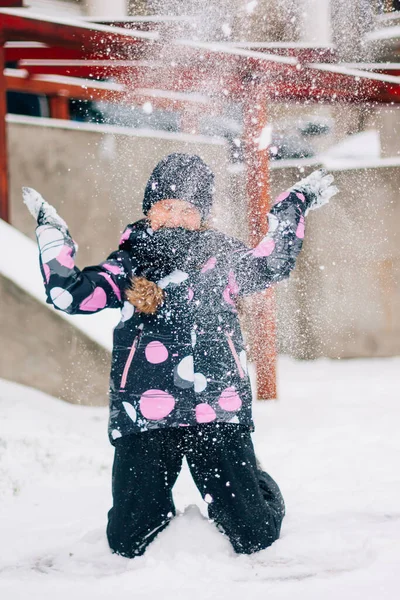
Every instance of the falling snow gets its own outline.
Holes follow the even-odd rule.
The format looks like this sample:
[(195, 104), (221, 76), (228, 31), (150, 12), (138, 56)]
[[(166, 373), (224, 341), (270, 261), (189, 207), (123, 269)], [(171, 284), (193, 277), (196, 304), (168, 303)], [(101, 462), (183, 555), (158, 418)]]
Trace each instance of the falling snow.
[[(264, 468), (279, 481), (288, 508), (280, 540), (254, 556), (236, 556), (226, 538), (206, 516), (214, 497), (196, 490), (185, 467), (174, 490), (178, 514), (151, 545), (144, 556), (130, 561), (110, 553), (105, 534), (107, 512), (111, 505), (112, 448), (106, 438), (107, 409), (68, 405), (35, 390), (0, 380), (0, 596), (6, 599), (75, 600), (144, 599), (239, 600), (248, 596), (255, 600), (397, 599), (400, 548), (398, 398), (399, 358), (303, 361), (280, 357), (278, 364), (280, 402), (254, 403), (256, 452)], [(96, 160), (113, 166), (108, 172), (117, 210), (130, 215), (139, 143), (146, 140), (158, 156), (162, 143), (181, 148), (194, 143), (200, 152), (219, 154), (217, 174), (220, 203), (211, 225), (247, 237), (245, 161), (249, 148), (270, 158), (273, 188), (283, 180), (290, 185), (322, 165), (337, 173), (341, 195), (327, 207), (327, 217), (310, 217), (309, 253), (302, 255), (303, 270), (295, 271), (290, 288), (282, 288), (281, 320), (299, 330), (298, 336), (310, 355), (321, 350), (340, 355), (342, 342), (364, 340), (360, 354), (387, 355), (398, 350), (395, 321), (398, 307), (397, 247), (390, 243), (390, 221), (396, 222), (384, 201), (398, 205), (400, 159), (398, 145), (399, 119), (397, 106), (365, 102), (364, 91), (400, 83), (398, 56), (390, 53), (398, 44), (400, 29), (390, 1), (302, 0), (151, 0), (147, 7), (159, 16), (160, 30), (137, 32), (139, 39), (156, 41), (142, 58), (151, 65), (144, 88), (127, 69), (118, 81), (97, 82), (117, 93), (125, 87), (132, 91), (132, 102), (92, 102), (101, 122), (103, 140), (87, 142), (87, 172), (97, 169)], [(44, 299), (34, 244), (15, 229), (0, 221), (0, 237), (7, 248), (19, 247), (11, 262), (7, 252), (0, 259), (0, 273), (43, 304)], [(57, 313), (103, 348), (110, 349), (116, 314), (80, 317)], [(197, 371), (191, 355), (176, 362), (175, 385), (200, 394), (212, 387), (212, 379)], [(158, 280), (159, 287), (173, 293), (190, 278), (185, 271), (177, 269)], [(62, 129), (54, 120), (9, 115), (9, 125)], [(151, 366), (164, 364), (169, 350), (158, 341), (147, 344), (145, 355)], [(51, 261), (62, 236), (46, 229), (43, 233), (43, 263)], [(245, 76), (232, 97), (227, 58), (244, 66)], [(121, 402), (123, 416), (144, 432), (148, 425), (132, 403)], [(100, 133), (99, 123), (66, 122), (62, 130), (88, 135)], [(58, 308), (67, 309), (74, 299), (67, 289), (53, 287), (49, 296)], [(228, 411), (242, 402), (233, 387), (225, 389), (218, 403)], [(238, 98), (245, 89), (252, 92), (264, 76), (269, 88), (245, 105)], [(273, 253), (276, 243), (268, 237), (249, 254), (259, 259)], [(232, 355), (239, 374), (248, 376), (245, 350)], [(204, 403), (197, 406), (201, 422), (213, 421), (216, 412)], [(120, 324), (128, 328), (136, 309), (125, 301)], [(236, 497), (226, 473), (212, 472), (229, 496)], [(199, 78), (199, 85), (186, 90), (176, 73), (183, 65), (188, 80)], [(300, 80), (311, 91), (308, 98), (287, 94)], [(199, 349), (203, 332), (193, 327), (187, 347)], [(32, 215), (37, 215), (38, 197), (26, 191), (26, 203)], [(204, 300), (189, 286), (186, 300), (198, 308)], [(68, 181), (51, 172), (61, 189), (72, 181), (74, 170), (67, 166)], [(327, 296), (338, 311), (323, 324)], [(143, 393), (140, 407), (153, 420), (154, 408)], [(120, 145), (129, 157), (123, 173), (117, 163)], [(212, 258), (200, 270), (207, 277), (218, 271)], [(223, 292), (227, 303), (234, 307), (234, 281)], [(47, 2), (32, 2), (32, 11), (57, 10)], [(161, 390), (148, 390), (163, 396), (165, 411), (176, 400)], [(109, 47), (102, 50), (116, 61), (128, 59)], [(313, 209), (329, 201), (325, 188), (314, 203)], [(306, 237), (303, 218), (296, 229), (297, 240)], [(360, 289), (369, 272), (376, 272), (376, 281)], [(97, 178), (92, 192), (100, 197), (102, 178)], [(60, 219), (51, 206), (45, 207), (48, 219)], [(282, 224), (269, 218), (269, 235)], [(260, 224), (250, 226), (252, 233), (261, 238)], [(143, 10), (143, 2), (130, 2), (132, 10)], [(122, 432), (112, 427), (111, 440), (118, 440)], [(295, 336), (290, 330), (284, 343), (290, 347)], [(305, 286), (316, 279), (317, 285), (307, 294)], [(268, 124), (264, 120), (261, 103), (266, 102)], [(329, 289), (324, 283), (341, 270)], [(69, 265), (70, 255), (65, 251), (62, 266)], [(327, 348), (336, 333), (341, 342)], [(99, 24), (105, 36), (113, 29)], [(327, 14), (332, 15), (332, 26), (327, 28)], [(170, 101), (177, 110), (164, 110)], [(101, 291), (94, 304), (101, 307)], [(229, 423), (240, 422), (233, 413)], [(253, 185), (263, 188), (261, 177)], [(225, 195), (235, 199), (227, 206)], [(211, 343), (204, 356), (214, 352)], [(212, 70), (205, 69), (212, 56)]]

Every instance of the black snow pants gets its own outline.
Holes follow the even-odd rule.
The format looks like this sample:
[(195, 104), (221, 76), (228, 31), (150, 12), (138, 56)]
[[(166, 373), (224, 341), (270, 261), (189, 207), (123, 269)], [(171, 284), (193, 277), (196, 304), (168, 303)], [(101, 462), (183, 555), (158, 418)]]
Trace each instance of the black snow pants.
[(143, 554), (147, 546), (168, 524), (175, 514), (172, 490), (181, 469), (182, 461), (185, 455), (195, 483), (202, 496), (208, 503), (209, 518), (214, 521), (220, 531), (226, 535), (237, 553), (249, 554), (268, 547), (278, 539), (285, 510), (283, 498), (277, 484), (269, 475), (258, 468), (250, 433), (247, 429), (237, 425), (223, 424), (207, 424), (199, 426), (163, 429), (126, 436), (116, 440), (112, 479), (113, 506), (108, 514), (107, 536), (111, 551), (130, 558)]

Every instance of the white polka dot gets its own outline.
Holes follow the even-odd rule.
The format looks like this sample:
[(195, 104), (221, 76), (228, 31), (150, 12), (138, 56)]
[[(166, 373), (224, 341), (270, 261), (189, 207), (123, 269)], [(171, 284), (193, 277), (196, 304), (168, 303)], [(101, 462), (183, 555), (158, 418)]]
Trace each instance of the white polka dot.
[(194, 382), (194, 367), (193, 356), (191, 355), (186, 357), (181, 360), (177, 367), (177, 373), (181, 379), (192, 382)]
[(157, 282), (158, 286), (162, 288), (162, 289), (166, 288), (169, 284), (173, 284), (178, 285), (185, 281), (190, 276), (186, 272), (176, 269), (168, 275), (161, 279)]
[(55, 287), (50, 290), (50, 296), (52, 300), (54, 305), (63, 310), (67, 308), (72, 304), (73, 298), (71, 294), (66, 290), (60, 287)]
[(137, 418), (137, 412), (133, 405), (127, 402), (122, 402), (123, 405), (126, 412), (133, 422), (136, 422)]
[(193, 328), (191, 331), (191, 342), (193, 349), (196, 344), (197, 338), (197, 336), (196, 332)]
[(268, 217), (268, 230), (269, 234), (270, 234), (276, 230), (279, 224), (279, 220), (278, 219), (275, 215), (271, 214), (269, 214)]
[(239, 419), (238, 416), (234, 416), (233, 418), (229, 420), (229, 423), (234, 423), (238, 424), (239, 423)]
[(239, 353), (239, 357), (240, 363), (245, 373), (248, 373), (247, 362), (247, 356), (245, 350), (243, 350)]
[(204, 498), (204, 500), (207, 504), (211, 504), (213, 501), (213, 499), (211, 495), (207, 493)]
[(122, 309), (121, 310), (121, 321), (124, 322), (128, 321), (133, 315), (134, 313), (134, 307), (130, 302), (126, 301), (125, 301)]
[(194, 391), (197, 393), (204, 391), (207, 386), (207, 380), (205, 376), (201, 373), (195, 373), (194, 376)]
[(114, 440), (119, 438), (123, 436), (122, 435), (117, 429), (115, 429), (111, 431), (111, 436)]

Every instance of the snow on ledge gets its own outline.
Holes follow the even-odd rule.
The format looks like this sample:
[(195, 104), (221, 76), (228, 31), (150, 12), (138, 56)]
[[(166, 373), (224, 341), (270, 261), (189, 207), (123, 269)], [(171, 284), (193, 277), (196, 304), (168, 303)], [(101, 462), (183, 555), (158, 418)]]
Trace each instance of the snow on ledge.
[(367, 33), (364, 37), (365, 40), (369, 42), (388, 40), (394, 40), (400, 38), (400, 26), (395, 26), (391, 27), (384, 27)]
[(320, 155), (309, 159), (293, 159), (273, 161), (270, 162), (270, 170), (289, 168), (305, 168), (312, 167), (317, 168), (322, 166), (331, 171), (353, 170), (379, 168), (400, 167), (400, 156), (387, 157), (383, 158), (366, 158), (362, 157), (358, 158), (328, 157)]
[[(8, 251), (0, 253), (0, 274), (7, 278), (29, 295), (75, 327), (93, 341), (108, 351), (112, 350), (112, 333), (119, 320), (119, 311), (110, 309), (91, 315), (69, 315), (61, 311), (55, 310), (53, 306), (46, 303), (46, 298), (39, 263), (38, 249), (36, 243), (0, 218), (0, 236), (2, 247)], [(32, 229), (36, 226), (32, 218)]]
[(341, 158), (331, 158), (321, 159), (321, 164), (331, 171), (357, 170), (364, 169), (381, 168), (400, 167), (400, 156), (396, 156), (394, 157), (380, 158), (376, 159), (368, 158), (351, 159)]
[(378, 130), (368, 130), (347, 137), (331, 147), (324, 152), (312, 158), (271, 161), (270, 166), (271, 170), (286, 168), (303, 168), (323, 166), (330, 171), (338, 171), (395, 167), (400, 167), (400, 156), (386, 157), (382, 159), (381, 154), (380, 136)]
[(189, 23), (198, 22), (199, 18), (194, 15), (169, 15), (157, 14), (155, 15), (140, 15), (116, 17), (100, 15), (92, 16), (80, 16), (81, 20), (95, 23), (105, 21), (108, 23), (118, 22), (133, 23), (137, 22), (142, 23)]
[(227, 141), (224, 138), (215, 136), (195, 135), (179, 132), (172, 132), (143, 128), (138, 129), (113, 125), (109, 125), (71, 121), (60, 119), (27, 116), (8, 114), (6, 118), (8, 123), (27, 125), (32, 125), (42, 127), (49, 127), (86, 132), (91, 132), (115, 135), (124, 135), (134, 137), (144, 137), (158, 139), (163, 139), (173, 141), (179, 141), (187, 143), (193, 143), (225, 146)]
[(332, 44), (327, 44), (321, 43), (321, 44), (306, 42), (257, 42), (245, 41), (243, 42), (231, 42), (231, 45), (238, 48), (246, 48), (250, 49), (257, 48), (285, 49), (301, 49), (318, 50), (323, 49), (335, 51), (335, 46)]

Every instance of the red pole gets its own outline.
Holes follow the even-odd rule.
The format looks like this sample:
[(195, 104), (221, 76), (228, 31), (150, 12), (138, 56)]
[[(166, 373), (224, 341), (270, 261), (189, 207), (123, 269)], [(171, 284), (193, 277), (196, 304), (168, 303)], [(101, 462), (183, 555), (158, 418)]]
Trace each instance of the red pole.
[(66, 95), (61, 94), (56, 96), (50, 96), (49, 100), (50, 114), (51, 118), (66, 120), (70, 120), (69, 99)]
[(8, 222), (9, 222), (9, 195), (8, 184), (7, 147), (6, 117), (7, 111), (6, 88), (6, 80), (4, 75), (5, 61), (4, 41), (0, 40), (0, 218)]
[[(244, 97), (244, 134), (247, 169), (247, 190), (250, 242), (252, 246), (256, 246), (268, 230), (267, 215), (270, 209), (269, 167), (268, 148), (259, 150), (259, 140), (262, 130), (268, 124), (266, 98), (259, 90), (254, 90)], [(254, 296), (249, 300), (250, 310), (250, 339), (253, 358), (256, 362), (257, 374), (257, 393), (258, 399), (272, 399), (277, 397), (276, 380), (276, 315), (274, 290), (270, 289)]]
[(194, 134), (198, 134), (199, 118), (199, 108), (195, 107), (184, 106), (181, 111), (180, 122), (180, 130), (185, 133)]

